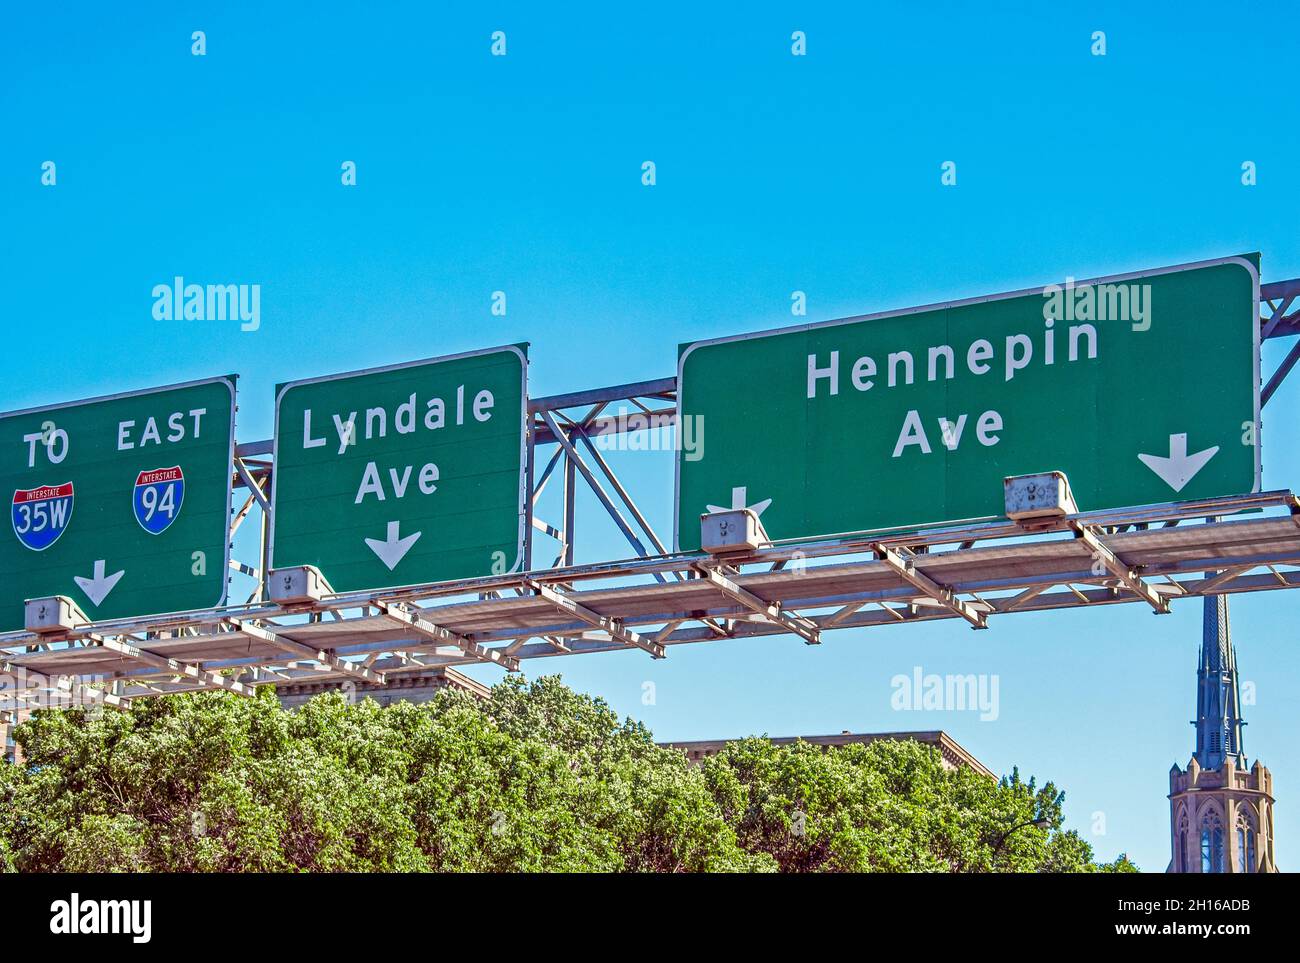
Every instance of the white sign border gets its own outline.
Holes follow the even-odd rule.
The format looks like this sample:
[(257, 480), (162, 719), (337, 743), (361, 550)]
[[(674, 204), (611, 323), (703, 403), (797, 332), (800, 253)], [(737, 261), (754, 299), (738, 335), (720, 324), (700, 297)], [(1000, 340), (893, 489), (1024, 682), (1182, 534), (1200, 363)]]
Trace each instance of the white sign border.
[[(275, 569), (274, 559), (277, 486), (279, 475), (280, 405), (283, 397), (291, 388), (340, 380), (506, 352), (514, 353), (521, 360), (520, 465), (520, 479), (518, 505), (519, 521), (515, 561), (503, 575), (524, 570), (528, 533), (527, 502), (529, 493), (528, 448), (530, 431), (527, 380), (529, 363), (527, 354), (514, 343), (488, 348), (314, 377), (284, 383), (277, 389), (273, 417), (271, 519), (268, 534), (267, 557), (268, 576)], [(400, 590), (423, 582), (368, 586), (364, 591)]]
[[(230, 393), (230, 411), (227, 465), (228, 473), (233, 477), (236, 449), (236, 423), (238, 412), (237, 395), (239, 374), (227, 374), (167, 385), (115, 393), (67, 402), (57, 403), (0, 413), (0, 419), (60, 410), (219, 383), (226, 385)], [(221, 540), (224, 547), (222, 589), (218, 599), (212, 606), (174, 612), (149, 612), (104, 621), (120, 622), (128, 618), (152, 618), (177, 614), (181, 611), (204, 611), (223, 607), (229, 599), (230, 579), (231, 540), (229, 530), (232, 507), (233, 487), (228, 481), (226, 485), (226, 504), (224, 516), (224, 530)]]
[[(1058, 280), (1043, 285), (990, 295), (948, 301), (907, 308), (815, 322), (691, 342), (679, 354), (677, 370), (676, 425), (680, 433), (682, 424), (684, 391), (683, 373), (686, 360), (697, 348), (721, 344), (776, 336), (860, 322), (885, 319), (1041, 294), (1050, 285), (1063, 283)], [(1252, 327), (1255, 443), (1253, 494), (1262, 490), (1261, 386), (1260, 331), (1258, 312), (1260, 282), (1258, 269), (1246, 256), (1234, 255), (1164, 267), (1074, 281), (1075, 289), (1100, 284), (1133, 281), (1144, 278), (1231, 264), (1245, 266), (1252, 280), (1254, 297), (1251, 314)], [(681, 465), (683, 452), (678, 448), (674, 467), (673, 550), (680, 553), (681, 487)], [(828, 538), (842, 533), (827, 533)]]

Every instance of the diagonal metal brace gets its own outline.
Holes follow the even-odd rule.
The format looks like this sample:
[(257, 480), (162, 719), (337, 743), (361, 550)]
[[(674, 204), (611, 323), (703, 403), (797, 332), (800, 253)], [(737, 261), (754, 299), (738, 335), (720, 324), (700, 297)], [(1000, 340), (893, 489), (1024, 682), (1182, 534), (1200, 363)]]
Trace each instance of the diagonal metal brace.
[(582, 605), (575, 600), (547, 585), (531, 579), (524, 579), (525, 584), (557, 608), (596, 628), (606, 631), (614, 640), (643, 649), (657, 659), (663, 659), (666, 654), (664, 645), (647, 638), (628, 628), (619, 620), (608, 616), (604, 616)]
[(570, 439), (560, 429), (549, 411), (541, 411), (541, 416), (578, 471), (582, 474), (592, 491), (625, 537), (642, 558), (650, 554), (628, 524), (619, 510), (585, 462)]
[(287, 652), (295, 654), (304, 659), (318, 662), (340, 673), (371, 683), (380, 684), (384, 683), (384, 675), (360, 665), (348, 662), (323, 650), (288, 638), (280, 634), (248, 620), (236, 618), (230, 618), (229, 622), (234, 628), (244, 634)]
[(1119, 580), (1127, 588), (1150, 604), (1156, 614), (1169, 614), (1169, 600), (1153, 589), (1136, 571), (1116, 555), (1098, 536), (1092, 528), (1077, 522), (1071, 522), (1070, 526), (1079, 540), (1091, 550), (1095, 559), (1101, 563), (1109, 573)]
[(91, 640), (100, 647), (147, 664), (196, 681), (205, 685), (224, 689), (240, 695), (252, 697), (255, 693), (253, 689), (217, 672), (188, 663), (178, 661), (140, 648), (120, 640), (91, 636)]
[(915, 568), (915, 561), (903, 557), (893, 548), (883, 545), (875, 545), (875, 553), (880, 560), (896, 574), (924, 594), (969, 622), (974, 629), (987, 629), (987, 622), (985, 613), (961, 599), (949, 588), (938, 583)]
[(726, 596), (769, 621), (802, 638), (807, 645), (820, 644), (820, 631), (817, 625), (807, 618), (783, 611), (779, 603), (770, 603), (742, 587), (715, 569), (707, 566), (696, 566), (696, 569)]
[(459, 649), (469, 657), (498, 665), (511, 672), (519, 671), (519, 659), (490, 648), (436, 624), (409, 607), (396, 603), (379, 602), (375, 605), (385, 616), (410, 628), (420, 635), (432, 641), (453, 646)]

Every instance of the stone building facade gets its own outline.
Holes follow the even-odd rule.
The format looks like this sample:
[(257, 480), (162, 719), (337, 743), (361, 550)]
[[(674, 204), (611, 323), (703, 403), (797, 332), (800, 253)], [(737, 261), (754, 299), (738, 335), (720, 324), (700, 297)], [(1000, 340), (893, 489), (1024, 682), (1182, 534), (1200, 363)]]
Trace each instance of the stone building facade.
[(278, 686), (276, 694), (282, 706), (287, 709), (297, 708), (321, 692), (339, 690), (358, 700), (369, 698), (382, 705), (403, 701), (420, 704), (430, 701), (443, 689), (462, 691), (481, 699), (486, 699), (490, 691), (488, 687), (450, 667), (403, 675), (392, 675), (386, 684), (373, 684), (353, 681), (303, 682)]
[[(994, 773), (943, 731), (916, 731), (877, 733), (852, 733), (846, 730), (839, 734), (769, 738), (774, 745), (785, 745), (800, 741), (825, 747), (868, 743), (880, 740), (913, 740), (937, 748), (940, 752), (944, 767), (949, 769), (968, 768), (992, 779), (996, 778)], [(682, 741), (660, 743), (661, 746), (680, 749), (686, 754), (689, 762), (697, 764), (721, 751), (731, 740), (714, 740)]]

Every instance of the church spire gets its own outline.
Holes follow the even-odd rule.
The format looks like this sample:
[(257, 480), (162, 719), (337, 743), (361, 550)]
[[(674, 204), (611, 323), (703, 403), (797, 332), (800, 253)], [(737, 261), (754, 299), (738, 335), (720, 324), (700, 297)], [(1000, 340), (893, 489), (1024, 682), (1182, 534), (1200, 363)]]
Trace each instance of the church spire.
[(1242, 741), (1242, 726), (1234, 646), (1230, 634), (1227, 597), (1219, 595), (1204, 597), (1203, 635), (1198, 670), (1198, 684), (1195, 758), (1202, 769), (1220, 769), (1229, 757), (1239, 769), (1247, 768)]
[[(1185, 771), (1176, 765), (1170, 770), (1171, 859), (1168, 872), (1237, 873), (1276, 872), (1273, 838), (1272, 774), (1257, 760), (1248, 770), (1242, 743), (1242, 727), (1235, 650), (1230, 634), (1227, 597), (1206, 595), (1204, 599), (1203, 633), (1197, 675), (1196, 750)], [(1234, 766), (1233, 778), (1228, 778), (1227, 765)]]

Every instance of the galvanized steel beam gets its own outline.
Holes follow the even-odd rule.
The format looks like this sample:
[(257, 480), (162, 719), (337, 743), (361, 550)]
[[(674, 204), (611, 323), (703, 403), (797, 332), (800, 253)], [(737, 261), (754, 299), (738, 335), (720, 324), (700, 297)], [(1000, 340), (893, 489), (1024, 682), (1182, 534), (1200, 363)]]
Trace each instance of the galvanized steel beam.
[(519, 671), (518, 659), (487, 647), (467, 637), (462, 636), (436, 624), (410, 606), (394, 603), (380, 603), (378, 607), (386, 617), (411, 628), (417, 633), (430, 641), (456, 647), (473, 660), (496, 664), (510, 671)]
[(564, 594), (543, 583), (530, 580), (524, 581), (541, 597), (545, 599), (558, 609), (593, 627), (607, 632), (611, 638), (626, 645), (643, 649), (657, 659), (664, 658), (666, 653), (663, 645), (627, 628), (620, 620), (597, 613)]
[(914, 560), (902, 557), (896, 549), (881, 545), (876, 548), (877, 557), (902, 579), (941, 606), (950, 610), (964, 619), (975, 629), (987, 629), (987, 620), (984, 612), (961, 599), (949, 588), (936, 582), (917, 569)]
[(228, 621), (232, 627), (245, 635), (305, 659), (323, 664), (336, 671), (369, 682), (383, 682), (383, 674), (372, 671), (362, 666), (352, 664), (324, 650), (290, 639), (279, 633), (246, 619), (232, 618)]
[(1130, 566), (1121, 559), (1101, 540), (1096, 531), (1088, 526), (1075, 523), (1072, 527), (1076, 536), (1093, 554), (1095, 560), (1132, 592), (1148, 602), (1157, 614), (1169, 614), (1169, 600), (1158, 593)]
[(783, 611), (779, 603), (768, 602), (738, 585), (713, 567), (697, 566), (697, 570), (725, 595), (744, 606), (752, 612), (802, 638), (806, 644), (819, 644), (821, 640), (819, 627), (810, 620), (801, 616)]

